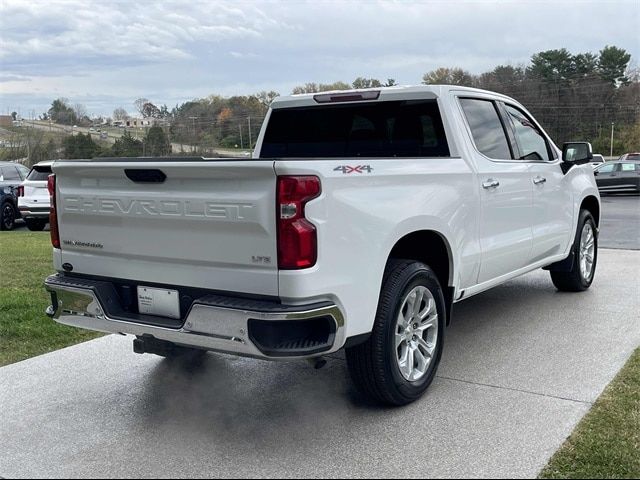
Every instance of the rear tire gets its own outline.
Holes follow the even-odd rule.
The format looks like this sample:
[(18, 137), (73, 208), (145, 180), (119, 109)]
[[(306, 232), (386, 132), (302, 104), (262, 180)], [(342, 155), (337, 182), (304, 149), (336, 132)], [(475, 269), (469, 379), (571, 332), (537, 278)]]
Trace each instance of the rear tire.
[(47, 223), (47, 220), (35, 219), (25, 219), (25, 221), (27, 228), (31, 231), (43, 231)]
[(10, 202), (4, 202), (0, 209), (0, 230), (7, 231), (11, 230), (14, 228), (17, 215), (15, 208)]
[(578, 226), (572, 249), (573, 257), (572, 267), (570, 271), (551, 271), (550, 273), (553, 284), (559, 291), (578, 292), (587, 290), (591, 285), (593, 281), (597, 264), (598, 246), (598, 235), (595, 221), (591, 213), (587, 210), (581, 210), (579, 215)]
[(346, 358), (351, 378), (359, 390), (368, 397), (380, 403), (397, 406), (409, 404), (422, 396), (433, 380), (442, 355), (446, 312), (443, 292), (435, 273), (425, 264), (411, 260), (390, 259), (386, 268), (377, 312), (371, 336), (365, 343), (346, 349)]

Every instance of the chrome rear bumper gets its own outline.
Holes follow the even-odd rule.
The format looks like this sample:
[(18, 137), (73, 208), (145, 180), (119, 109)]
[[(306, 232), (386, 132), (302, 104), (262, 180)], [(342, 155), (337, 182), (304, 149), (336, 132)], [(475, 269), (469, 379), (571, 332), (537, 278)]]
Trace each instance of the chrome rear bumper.
[[(151, 337), (184, 346), (265, 359), (288, 359), (310, 358), (335, 352), (345, 344), (345, 324), (343, 315), (337, 306), (326, 302), (300, 306), (289, 306), (263, 302), (215, 296), (194, 300), (180, 328), (172, 328), (136, 322), (135, 318), (116, 318), (108, 313), (105, 304), (111, 304), (118, 299), (108, 298), (95, 287), (96, 282), (73, 277), (68, 279), (61, 275), (52, 275), (45, 280), (45, 287), (52, 296), (52, 303), (45, 312), (58, 323), (107, 333), (128, 334), (140, 337)], [(273, 336), (273, 332), (280, 332), (286, 336), (288, 330), (304, 322), (325, 322), (331, 327), (325, 343), (317, 344), (289, 339), (286, 343), (293, 346), (279, 349), (260, 341), (255, 332), (268, 329), (267, 337)]]

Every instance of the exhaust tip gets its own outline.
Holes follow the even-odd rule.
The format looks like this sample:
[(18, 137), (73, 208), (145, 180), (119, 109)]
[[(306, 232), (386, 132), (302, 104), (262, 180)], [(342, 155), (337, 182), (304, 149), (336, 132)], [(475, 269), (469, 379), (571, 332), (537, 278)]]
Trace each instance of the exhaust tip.
[(319, 370), (326, 366), (327, 362), (326, 358), (321, 357), (317, 357), (319, 358), (314, 358), (308, 359), (309, 364), (316, 370)]

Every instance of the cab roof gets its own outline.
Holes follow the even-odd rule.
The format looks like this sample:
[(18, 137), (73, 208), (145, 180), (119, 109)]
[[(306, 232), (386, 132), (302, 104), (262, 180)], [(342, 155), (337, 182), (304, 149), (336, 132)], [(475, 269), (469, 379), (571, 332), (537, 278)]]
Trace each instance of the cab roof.
[(473, 94), (479, 94), (505, 100), (515, 101), (508, 96), (485, 90), (455, 85), (407, 85), (405, 86), (398, 86), (344, 90), (337, 90), (313, 93), (298, 94), (278, 97), (272, 102), (271, 107), (275, 109), (323, 105), (335, 103), (355, 103), (367, 101), (373, 102), (378, 101), (434, 99), (445, 96), (452, 91)]

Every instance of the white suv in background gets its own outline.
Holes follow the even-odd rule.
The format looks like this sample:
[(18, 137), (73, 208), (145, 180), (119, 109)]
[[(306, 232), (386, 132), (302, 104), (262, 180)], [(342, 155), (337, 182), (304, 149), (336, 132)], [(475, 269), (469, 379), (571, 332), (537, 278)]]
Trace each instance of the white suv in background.
[(29, 230), (34, 231), (42, 231), (49, 221), (50, 199), (47, 186), (48, 178), (52, 172), (51, 167), (53, 161), (45, 161), (34, 165), (19, 190), (18, 207), (22, 217), (24, 219)]

